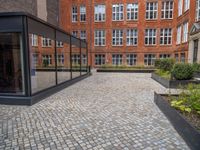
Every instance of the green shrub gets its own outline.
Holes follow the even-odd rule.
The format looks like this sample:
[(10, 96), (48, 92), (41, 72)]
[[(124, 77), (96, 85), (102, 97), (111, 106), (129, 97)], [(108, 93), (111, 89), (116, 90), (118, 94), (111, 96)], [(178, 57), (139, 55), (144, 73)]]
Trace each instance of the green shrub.
[(195, 64), (194, 62), (193, 67), (194, 72), (200, 72), (200, 64), (196, 63)]
[(187, 88), (183, 90), (183, 92), (177, 97), (179, 98), (172, 98), (171, 105), (173, 107), (183, 112), (187, 112), (189, 113), (193, 111), (194, 112), (200, 115), (200, 85), (189, 84)]
[(164, 71), (160, 69), (158, 69), (155, 71), (155, 75), (156, 74), (166, 79), (170, 79), (171, 77), (171, 73), (168, 71)]
[(164, 71), (171, 71), (175, 63), (175, 60), (170, 58), (166, 58), (168, 59), (162, 59), (156, 60), (155, 65), (157, 69), (160, 69)]
[(193, 78), (194, 71), (192, 66), (191, 64), (179, 63), (177, 64), (175, 64), (172, 70), (172, 77), (173, 77), (177, 80), (189, 80)]

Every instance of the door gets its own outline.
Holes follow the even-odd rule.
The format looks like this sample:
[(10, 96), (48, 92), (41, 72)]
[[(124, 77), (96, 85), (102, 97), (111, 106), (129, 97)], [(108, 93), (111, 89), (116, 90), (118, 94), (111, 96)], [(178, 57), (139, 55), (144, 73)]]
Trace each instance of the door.
[(196, 39), (198, 40), (194, 40), (194, 45), (193, 58), (193, 63), (196, 63), (197, 62), (198, 48), (198, 41), (200, 40)]

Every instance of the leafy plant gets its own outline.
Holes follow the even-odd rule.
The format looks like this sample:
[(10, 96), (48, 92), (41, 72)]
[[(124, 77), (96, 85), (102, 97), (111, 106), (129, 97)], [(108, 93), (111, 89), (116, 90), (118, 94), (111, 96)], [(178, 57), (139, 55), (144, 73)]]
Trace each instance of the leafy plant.
[(156, 74), (166, 79), (170, 79), (171, 77), (171, 73), (168, 71), (164, 71), (160, 69), (159, 69), (155, 71), (155, 75)]
[(194, 70), (191, 64), (179, 63), (177, 64), (175, 64), (172, 70), (172, 75), (175, 79), (180, 80), (189, 80), (193, 78)]
[(177, 97), (179, 98), (170, 98), (172, 99), (171, 104), (171, 106), (183, 112), (185, 112), (189, 113), (193, 111), (194, 112), (200, 115), (200, 85), (189, 84), (187, 88), (183, 90), (183, 92)]
[(196, 63), (195, 64), (194, 62), (193, 67), (194, 72), (200, 72), (200, 64)]
[(167, 59), (160, 59), (156, 60), (155, 65), (156, 68), (164, 71), (171, 71), (175, 63), (175, 60), (170, 58), (165, 58)]

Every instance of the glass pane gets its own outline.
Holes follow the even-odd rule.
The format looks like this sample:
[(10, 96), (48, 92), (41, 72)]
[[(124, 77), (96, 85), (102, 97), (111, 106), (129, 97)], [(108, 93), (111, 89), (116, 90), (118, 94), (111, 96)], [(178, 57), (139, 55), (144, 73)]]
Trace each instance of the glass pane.
[(82, 75), (87, 73), (87, 53), (86, 44), (83, 42), (82, 41), (81, 48), (81, 73)]
[(33, 39), (31, 39), (32, 35), (32, 32), (29, 36), (30, 55), (30, 59), (31, 77), (31, 82), (32, 88), (31, 86), (32, 92), (33, 93), (35, 93), (48, 88), (56, 85), (55, 70), (55, 42), (51, 38), (45, 37), (38, 35), (37, 36), (38, 44), (39, 42), (38, 46), (34, 46), (31, 44)]
[(0, 33), (0, 93), (8, 93), (19, 94), (23, 94), (25, 93), (24, 88), (24, 75), (22, 55), (22, 43), (21, 34), (19, 33)]
[(71, 57), (72, 63), (72, 78), (75, 78), (80, 76), (80, 40), (77, 39), (72, 37), (71, 39), (72, 43), (72, 53)]

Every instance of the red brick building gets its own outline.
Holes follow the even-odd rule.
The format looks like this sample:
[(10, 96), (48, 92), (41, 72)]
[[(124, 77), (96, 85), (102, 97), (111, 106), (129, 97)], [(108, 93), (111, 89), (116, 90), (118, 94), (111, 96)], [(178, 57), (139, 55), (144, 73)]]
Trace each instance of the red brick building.
[(97, 67), (104, 64), (117, 65), (132, 65), (149, 66), (153, 65), (155, 59), (169, 57), (175, 58), (179, 61), (187, 61), (188, 51), (188, 33), (190, 29), (195, 21), (196, 11), (196, 0), (105, 0), (61, 0), (60, 3), (60, 24), (62, 28), (76, 36), (87, 40), (89, 51), (89, 61), (91, 65)]

